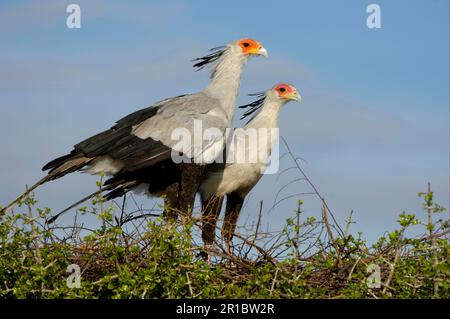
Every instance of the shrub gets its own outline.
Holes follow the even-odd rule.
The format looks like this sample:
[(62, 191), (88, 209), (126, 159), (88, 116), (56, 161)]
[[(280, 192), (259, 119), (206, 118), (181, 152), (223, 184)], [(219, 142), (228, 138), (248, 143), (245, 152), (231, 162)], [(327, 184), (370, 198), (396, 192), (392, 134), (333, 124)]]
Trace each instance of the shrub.
[[(0, 297), (5, 298), (432, 298), (449, 298), (450, 271), (449, 260), (450, 247), (448, 239), (449, 221), (441, 219), (433, 222), (433, 216), (442, 216), (444, 209), (433, 202), (433, 193), (429, 191), (418, 195), (423, 198), (426, 221), (413, 214), (401, 213), (398, 220), (398, 229), (387, 233), (370, 246), (359, 234), (350, 234), (349, 227), (352, 222), (350, 217), (345, 232), (341, 233), (327, 221), (329, 213), (325, 204), (321, 220), (303, 216), (300, 200), (296, 215), (286, 221), (285, 227), (279, 232), (261, 233), (258, 224), (235, 236), (233, 255), (227, 254), (219, 238), (215, 248), (207, 251), (214, 257), (211, 263), (206, 263), (200, 254), (207, 249), (198, 243), (198, 219), (185, 217), (175, 224), (142, 211), (138, 214), (128, 214), (123, 210), (116, 217), (112, 207), (106, 207), (102, 197), (95, 198), (91, 208), (79, 209), (72, 226), (48, 225), (51, 209), (38, 209), (34, 197), (28, 196), (17, 208), (0, 217)], [(100, 222), (98, 227), (90, 229), (77, 221), (80, 214), (96, 214)], [(407, 237), (409, 229), (423, 227), (423, 235)], [(78, 268), (80, 272), (80, 287), (75, 282)]]

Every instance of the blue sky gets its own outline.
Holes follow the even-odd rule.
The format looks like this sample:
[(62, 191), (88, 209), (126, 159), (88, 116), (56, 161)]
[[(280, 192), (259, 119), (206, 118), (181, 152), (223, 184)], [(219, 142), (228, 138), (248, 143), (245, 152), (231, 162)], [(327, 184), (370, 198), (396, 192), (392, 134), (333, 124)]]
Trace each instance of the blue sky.
[[(271, 57), (250, 60), (243, 76), (239, 103), (250, 101), (246, 94), (266, 89), (281, 81), (295, 84), (303, 96), (302, 105), (288, 104), (280, 116), (280, 130), (296, 153), (307, 161), (303, 167), (342, 222), (353, 208), (357, 222), (353, 231), (361, 230), (371, 240), (394, 227), (397, 216), (403, 210), (421, 214), (420, 202), (416, 195), (430, 181), (438, 201), (445, 207), (449, 207), (449, 4), (448, 0), (414, 1), (345, 1), (318, 1), (248, 2), (174, 1), (170, 2), (130, 1), (0, 1), (0, 150), (0, 202), (7, 202), (43, 175), (40, 169), (47, 161), (65, 153), (77, 142), (112, 125), (120, 117), (163, 98), (201, 90), (208, 81), (207, 72), (193, 72), (191, 60), (204, 54), (208, 49), (246, 36), (261, 40)], [(276, 176), (265, 176), (255, 188), (241, 215), (241, 222), (256, 219), (258, 200), (264, 200), (265, 212), (264, 219), (269, 229), (277, 229), (295, 208), (295, 198), (268, 212), (277, 190), (296, 176), (288, 174), (276, 180)], [(61, 209), (95, 188), (94, 177), (76, 174), (41, 187), (36, 193), (41, 205)], [(82, 29), (70, 30), (66, 27), (66, 7), (70, 2), (81, 5)], [(366, 27), (366, 6), (375, 2), (381, 6), (382, 29), (372, 30)], [(319, 215), (321, 209), (313, 198), (304, 197), (307, 214)], [(282, 193), (288, 195), (307, 190), (306, 185), (296, 184)], [(283, 158), (282, 169), (290, 164)], [(150, 206), (151, 201), (141, 198), (144, 204)]]

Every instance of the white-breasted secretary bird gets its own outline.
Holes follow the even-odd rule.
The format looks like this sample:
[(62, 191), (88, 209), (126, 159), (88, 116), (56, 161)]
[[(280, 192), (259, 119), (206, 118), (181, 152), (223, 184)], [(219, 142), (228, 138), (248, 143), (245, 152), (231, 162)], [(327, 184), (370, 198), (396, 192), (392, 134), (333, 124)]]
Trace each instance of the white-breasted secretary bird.
[[(249, 104), (241, 106), (241, 108), (249, 108), (242, 118), (255, 114), (241, 130), (235, 129), (235, 140), (242, 139), (243, 143), (237, 143), (235, 151), (228, 153), (227, 162), (223, 164), (215, 163), (208, 166), (199, 190), (202, 203), (202, 235), (205, 245), (210, 246), (214, 243), (216, 223), (222, 207), (223, 200), (226, 194), (226, 204), (225, 215), (222, 228), (222, 235), (227, 247), (227, 251), (231, 254), (231, 242), (235, 231), (236, 225), (245, 197), (261, 178), (271, 153), (274, 140), (277, 136), (272, 130), (278, 128), (278, 115), (283, 105), (290, 101), (300, 101), (301, 97), (296, 88), (288, 84), (282, 83), (276, 85), (271, 89), (263, 93), (257, 94), (260, 98)], [(256, 160), (250, 161), (252, 154), (257, 155)]]
[[(121, 119), (111, 128), (85, 140), (75, 146), (71, 152), (48, 163), (43, 167), (44, 171), (48, 170), (48, 174), (29, 189), (22, 195), (1, 211), (4, 212), (38, 186), (46, 182), (57, 179), (69, 173), (77, 171), (85, 171), (92, 174), (103, 173), (113, 176), (122, 173), (132, 173), (147, 168), (150, 191), (154, 194), (167, 193), (166, 189), (170, 189), (174, 195), (169, 205), (180, 211), (187, 212), (193, 205), (205, 164), (212, 161), (224, 144), (224, 131), (230, 127), (235, 108), (235, 101), (238, 93), (243, 67), (249, 56), (263, 55), (267, 57), (267, 50), (258, 42), (251, 39), (241, 39), (225, 46), (212, 49), (210, 54), (195, 60), (194, 67), (201, 69), (210, 64), (214, 64), (209, 85), (202, 92), (165, 99), (149, 107), (133, 113)], [(203, 130), (214, 128), (216, 133), (206, 141), (194, 136), (190, 148), (180, 146), (179, 140), (171, 138), (174, 130), (182, 128), (193, 136), (195, 121), (201, 123)], [(175, 164), (172, 160), (172, 154), (177, 154), (182, 151), (189, 161)], [(127, 190), (135, 186), (131, 185), (121, 185)], [(153, 172), (157, 175), (151, 176)]]

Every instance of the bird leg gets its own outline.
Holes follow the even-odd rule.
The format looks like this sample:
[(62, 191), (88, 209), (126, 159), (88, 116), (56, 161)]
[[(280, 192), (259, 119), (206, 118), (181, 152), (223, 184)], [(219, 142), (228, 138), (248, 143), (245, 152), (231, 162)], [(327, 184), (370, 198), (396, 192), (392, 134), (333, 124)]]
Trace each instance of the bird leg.
[[(223, 201), (223, 197), (213, 195), (206, 200), (202, 200), (202, 238), (206, 248), (209, 250), (213, 246), (215, 235), (215, 230), (217, 221), (222, 205)], [(203, 257), (206, 258), (209, 264), (211, 260), (211, 255), (207, 252)]]
[(229, 255), (233, 254), (232, 253), (232, 241), (237, 223), (238, 218), (244, 201), (244, 197), (243, 197), (237, 193), (231, 193), (227, 195), (227, 201), (225, 215), (222, 230), (222, 237), (224, 238)]
[(164, 198), (164, 208), (163, 215), (164, 219), (169, 220), (175, 220), (177, 219), (178, 211), (177, 213), (176, 208), (178, 205), (178, 197), (179, 183), (175, 182), (165, 188), (161, 193), (163, 193), (165, 197)]
[(219, 196), (215, 196), (213, 195), (206, 200), (202, 202), (202, 238), (206, 246), (207, 245), (212, 245), (214, 241), (215, 235), (215, 230), (218, 217), (219, 216), (223, 201), (223, 197)]
[(177, 209), (183, 214), (190, 216), (195, 202), (195, 196), (197, 192), (200, 185), (204, 170), (204, 166), (192, 163), (181, 163), (181, 180), (178, 195), (178, 202)]

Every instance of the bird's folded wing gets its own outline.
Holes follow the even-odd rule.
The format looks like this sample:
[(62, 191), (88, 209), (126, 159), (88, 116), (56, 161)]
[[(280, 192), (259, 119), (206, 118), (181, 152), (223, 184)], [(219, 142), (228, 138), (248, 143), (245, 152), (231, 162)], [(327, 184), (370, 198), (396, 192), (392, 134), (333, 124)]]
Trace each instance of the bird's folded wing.
[[(152, 106), (133, 113), (119, 120), (112, 128), (87, 139), (75, 145), (75, 152), (80, 153), (89, 158), (107, 156), (114, 160), (120, 160), (127, 170), (134, 171), (166, 159), (170, 158), (171, 152), (178, 140), (173, 138), (173, 132), (178, 129), (187, 130), (194, 141), (194, 126), (195, 120), (199, 120), (196, 125), (200, 125), (200, 138), (196, 141), (201, 141), (200, 149), (198, 143), (192, 143), (192, 154), (202, 154), (206, 151), (211, 158), (211, 149), (217, 149), (219, 145), (224, 143), (219, 139), (225, 130), (227, 122), (226, 115), (221, 110), (218, 100), (209, 97), (202, 93), (186, 95), (168, 99), (159, 102)], [(203, 131), (209, 128), (217, 128), (219, 133), (214, 134), (212, 139), (203, 141)]]
[[(204, 140), (204, 133), (212, 130), (216, 130), (216, 135), (222, 137), (229, 123), (227, 116), (220, 106), (219, 100), (209, 97), (202, 93), (185, 96), (177, 99), (171, 99), (163, 101), (157, 104), (159, 108), (156, 114), (134, 125), (132, 129), (132, 134), (143, 140), (150, 138), (178, 151), (177, 147), (180, 143), (180, 136), (182, 135), (191, 142), (191, 154), (197, 154), (202, 153), (212, 147), (218, 146), (213, 144), (219, 140), (215, 138), (211, 144)], [(199, 145), (199, 141), (202, 141), (200, 150), (198, 149)]]

